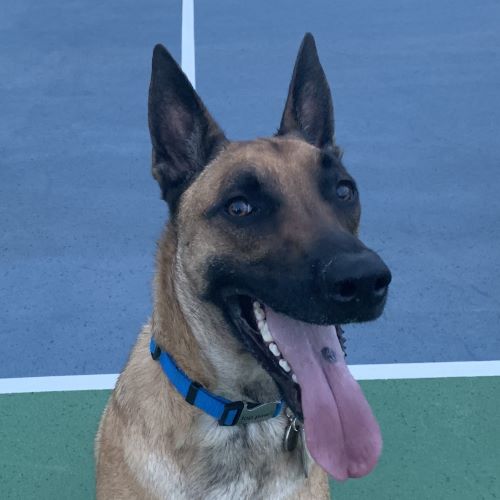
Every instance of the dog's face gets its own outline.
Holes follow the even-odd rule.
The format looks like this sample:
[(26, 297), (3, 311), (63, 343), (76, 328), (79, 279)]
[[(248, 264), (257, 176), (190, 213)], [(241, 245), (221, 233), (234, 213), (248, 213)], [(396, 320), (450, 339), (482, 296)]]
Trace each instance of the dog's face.
[(177, 255), (192, 290), (201, 301), (209, 302), (219, 308), (234, 334), (269, 372), (296, 413), (302, 415), (299, 387), (291, 373), (270, 348), (270, 338), (265, 316), (288, 317), (303, 324), (328, 325), (373, 320), (382, 313), (391, 276), (381, 259), (357, 238), (360, 215), (360, 202), (356, 184), (342, 163), (340, 151), (334, 142), (333, 110), (329, 88), (317, 55), (314, 41), (306, 36), (299, 52), (280, 128), (275, 137), (246, 142), (229, 142), (211, 117), (170, 55), (161, 47), (155, 48), (149, 107), (150, 128), (153, 144), (153, 172), (170, 207), (178, 238)]
[(304, 321), (319, 324), (337, 324), (374, 319), (380, 315), (385, 302), (390, 275), (380, 259), (363, 245), (356, 236), (360, 214), (359, 197), (355, 183), (334, 152), (321, 150), (295, 137), (276, 138), (229, 144), (193, 182), (183, 195), (176, 215), (179, 228), (179, 245), (183, 266), (200, 297), (221, 304), (232, 300), (238, 295), (261, 301), (274, 309)]

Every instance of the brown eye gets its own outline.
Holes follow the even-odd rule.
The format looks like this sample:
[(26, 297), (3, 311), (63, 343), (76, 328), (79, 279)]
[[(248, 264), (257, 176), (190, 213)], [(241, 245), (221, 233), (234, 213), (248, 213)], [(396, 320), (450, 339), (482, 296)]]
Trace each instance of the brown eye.
[(355, 189), (352, 183), (348, 181), (342, 181), (337, 185), (336, 192), (337, 196), (343, 201), (349, 201), (353, 199), (355, 194)]
[(227, 206), (227, 211), (229, 215), (236, 217), (241, 217), (246, 216), (253, 212), (253, 208), (248, 202), (245, 198), (239, 197), (231, 200)]

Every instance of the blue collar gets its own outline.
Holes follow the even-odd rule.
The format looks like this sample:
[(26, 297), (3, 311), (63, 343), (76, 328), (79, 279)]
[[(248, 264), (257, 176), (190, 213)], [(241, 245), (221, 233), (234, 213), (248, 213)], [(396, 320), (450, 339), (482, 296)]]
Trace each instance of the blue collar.
[(276, 401), (265, 403), (254, 403), (242, 401), (230, 401), (220, 396), (213, 394), (196, 382), (191, 380), (176, 364), (170, 355), (161, 349), (152, 338), (150, 344), (152, 358), (159, 361), (165, 374), (172, 384), (188, 403), (200, 409), (216, 419), (221, 426), (231, 426), (262, 421), (278, 416), (281, 412), (283, 401)]

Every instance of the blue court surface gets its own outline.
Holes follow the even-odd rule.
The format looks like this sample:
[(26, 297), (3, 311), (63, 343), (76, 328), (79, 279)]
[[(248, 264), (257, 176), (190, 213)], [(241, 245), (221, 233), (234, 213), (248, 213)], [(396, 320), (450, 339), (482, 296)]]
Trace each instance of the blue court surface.
[[(373, 324), (347, 327), (349, 361), (370, 379), (409, 379), (366, 382), (366, 390), (379, 414), (386, 441), (383, 463), (372, 477), (333, 488), (335, 498), (418, 498), (491, 499), (500, 497), (500, 401), (500, 2), (493, 0), (347, 2), (263, 0), (245, 2), (195, 0), (195, 43), (185, 40), (196, 59), (196, 88), (207, 106), (232, 140), (272, 134), (278, 127), (298, 46), (306, 30), (315, 35), (319, 53), (333, 92), (338, 143), (343, 147), (345, 163), (360, 185), (363, 209), (361, 239), (381, 254), (393, 272), (390, 301), (382, 318)], [(177, 1), (62, 1), (4, 0), (0, 11), (0, 389), (0, 498), (92, 498), (92, 440), (107, 394), (100, 385), (88, 391), (12, 394), (25, 377), (115, 374), (121, 370), (140, 328), (150, 316), (155, 243), (169, 214), (149, 170), (151, 150), (147, 122), (147, 99), (152, 49), (160, 41), (181, 61), (182, 4)], [(17, 424), (31, 413), (43, 415), (26, 446)], [(59, 433), (50, 426), (60, 418), (62, 440), (48, 438)], [(443, 456), (442, 475), (431, 455)], [(23, 385), (36, 391), (40, 384), (35, 378)], [(85, 416), (76, 435), (70, 423)], [(38, 457), (54, 462), (53, 467), (41, 465)], [(384, 365), (380, 378), (372, 365)]]

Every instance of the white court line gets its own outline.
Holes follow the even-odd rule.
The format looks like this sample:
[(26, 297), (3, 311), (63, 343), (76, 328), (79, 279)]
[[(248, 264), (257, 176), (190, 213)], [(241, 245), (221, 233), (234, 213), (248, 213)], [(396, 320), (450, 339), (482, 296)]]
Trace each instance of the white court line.
[[(370, 365), (351, 365), (350, 369), (356, 380), (422, 379), (435, 378), (477, 377), (500, 376), (500, 361), (474, 361), (472, 362), (447, 362), (425, 363), (380, 364)], [(83, 390), (101, 390), (112, 389), (116, 382), (118, 374), (59, 376), (39, 377), (13, 378), (0, 379), (0, 394), (43, 392), (74, 391)]]
[(472, 377), (500, 376), (500, 360), (492, 361), (449, 362), (409, 363), (379, 364), (359, 365), (350, 365), (351, 374), (358, 380), (377, 380), (400, 379), (418, 379), (439, 378)]
[(99, 375), (81, 375), (36, 377), (14, 378), (6, 378), (0, 379), (0, 394), (40, 392), (79, 391), (80, 390), (101, 390), (114, 388), (118, 374), (101, 374)]
[(195, 67), (195, 50), (194, 27), (194, 0), (182, 0), (182, 23), (181, 46), (181, 66), (184, 72), (192, 84), (193, 88), (196, 88)]

